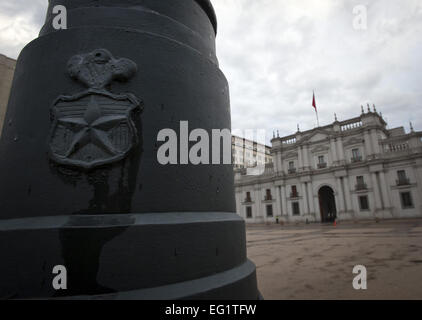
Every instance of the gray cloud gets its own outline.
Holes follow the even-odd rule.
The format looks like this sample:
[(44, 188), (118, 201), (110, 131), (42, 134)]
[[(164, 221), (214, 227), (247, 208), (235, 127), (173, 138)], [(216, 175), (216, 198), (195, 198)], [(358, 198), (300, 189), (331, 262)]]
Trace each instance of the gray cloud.
[(4, 54), (15, 59), (25, 45), (37, 36), (43, 22), (46, 13), (46, 9), (48, 4), (48, 0), (3, 0), (0, 4), (0, 53)]
[[(261, 1), (231, 0), (214, 0), (219, 22), (218, 49), (221, 66), (230, 81), (233, 117), (233, 127), (242, 129), (253, 128), (279, 129), (284, 136), (295, 132), (299, 122), (301, 130), (312, 129), (316, 124), (315, 115), (311, 106), (312, 92), (315, 88), (321, 124), (332, 123), (336, 112), (340, 120), (360, 115), (360, 104), (374, 103), (388, 120), (390, 127), (405, 125), (412, 120), (416, 128), (422, 128), (422, 108), (421, 91), (418, 85), (421, 81), (421, 68), (419, 63), (421, 56), (422, 7), (419, 0), (394, 1), (390, 0), (366, 1), (295, 1), (265, 0)], [(364, 32), (353, 29), (353, 7), (366, 3), (368, 10), (368, 28)]]
[[(219, 33), (217, 39), (218, 55), (222, 69), (230, 83), (233, 128), (245, 129), (262, 128), (270, 131), (279, 129), (284, 136), (295, 132), (298, 122), (302, 130), (314, 128), (316, 121), (311, 105), (312, 93), (315, 89), (321, 124), (330, 124), (336, 112), (340, 120), (360, 115), (360, 104), (374, 103), (387, 119), (391, 127), (406, 125), (411, 119), (418, 130), (422, 127), (422, 96), (420, 86), (422, 82), (421, 62), (422, 48), (422, 6), (419, 0), (379, 0), (375, 1), (351, 0), (258, 0), (212, 0), (219, 20)], [(15, 0), (0, 2), (0, 52), (15, 58), (26, 43), (37, 36), (45, 15), (47, 0)], [(368, 30), (360, 31), (353, 29), (353, 7), (363, 4), (368, 8)]]

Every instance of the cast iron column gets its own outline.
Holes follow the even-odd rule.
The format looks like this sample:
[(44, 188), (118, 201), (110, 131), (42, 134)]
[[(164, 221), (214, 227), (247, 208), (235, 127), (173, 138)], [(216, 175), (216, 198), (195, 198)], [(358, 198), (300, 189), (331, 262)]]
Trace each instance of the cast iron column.
[[(50, 0), (46, 21), (39, 37), (24, 48), (18, 60), (0, 147), (0, 298), (40, 298), (65, 297), (117, 299), (121, 298), (142, 299), (258, 299), (255, 266), (247, 259), (244, 221), (235, 214), (232, 165), (161, 165), (157, 159), (157, 152), (163, 143), (156, 140), (161, 129), (171, 129), (178, 133), (181, 121), (188, 121), (190, 130), (201, 128), (211, 134), (213, 129), (231, 129), (228, 83), (219, 68), (215, 52), (216, 18), (209, 0)], [(55, 290), (52, 285), (53, 269), (57, 264), (66, 267), (68, 279), (67, 290)], [(53, 26), (53, 8), (58, 4), (67, 7), (67, 30), (56, 30)]]

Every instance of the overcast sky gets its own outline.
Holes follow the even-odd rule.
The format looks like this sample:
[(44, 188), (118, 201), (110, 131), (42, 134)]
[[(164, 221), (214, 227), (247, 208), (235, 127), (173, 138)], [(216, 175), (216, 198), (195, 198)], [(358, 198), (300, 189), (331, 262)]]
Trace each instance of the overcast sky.
[[(281, 135), (288, 135), (296, 132), (298, 123), (302, 131), (316, 127), (315, 114), (311, 105), (313, 89), (315, 91), (321, 126), (334, 121), (334, 113), (342, 120), (360, 115), (362, 104), (375, 104), (389, 123), (389, 127), (404, 126), (408, 132), (410, 120), (418, 131), (422, 129), (422, 0), (373, 0), (369, 1), (353, 0), (212, 0), (217, 13), (219, 27), (217, 40), (218, 52), (221, 68), (228, 78), (230, 84), (233, 128), (244, 129), (266, 129), (271, 133), (278, 129)], [(48, 0), (0, 0), (0, 52), (15, 59), (23, 46), (37, 36), (45, 15)], [(358, 5), (365, 5), (367, 9), (367, 30), (353, 28), (357, 15), (352, 11)]]

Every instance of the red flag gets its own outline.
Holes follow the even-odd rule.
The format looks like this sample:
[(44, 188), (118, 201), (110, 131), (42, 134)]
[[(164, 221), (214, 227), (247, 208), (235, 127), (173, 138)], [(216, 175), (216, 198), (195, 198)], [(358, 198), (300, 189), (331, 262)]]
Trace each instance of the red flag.
[(315, 95), (313, 92), (313, 100), (312, 105), (315, 109), (316, 112), (317, 110), (317, 108), (315, 99)]

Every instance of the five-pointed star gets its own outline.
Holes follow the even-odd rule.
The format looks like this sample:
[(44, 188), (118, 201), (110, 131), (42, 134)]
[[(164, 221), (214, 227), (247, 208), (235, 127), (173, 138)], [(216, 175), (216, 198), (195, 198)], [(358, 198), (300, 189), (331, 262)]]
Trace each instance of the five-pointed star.
[(58, 119), (58, 123), (73, 131), (75, 134), (68, 150), (65, 156), (69, 157), (71, 154), (89, 144), (93, 144), (114, 155), (122, 152), (114, 147), (108, 136), (108, 131), (120, 123), (126, 120), (126, 116), (120, 115), (104, 116), (94, 96), (91, 96), (91, 100), (83, 116), (84, 117), (66, 117)]

